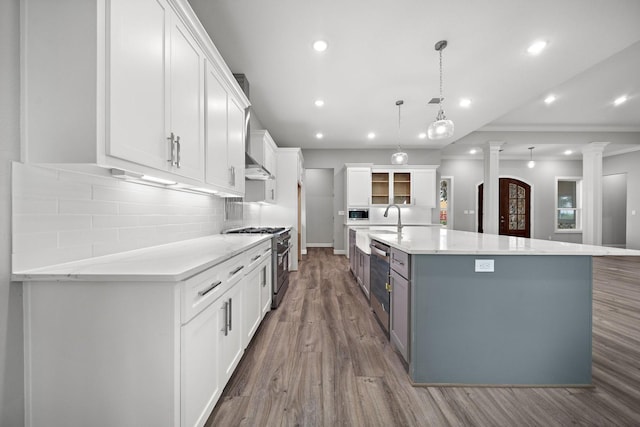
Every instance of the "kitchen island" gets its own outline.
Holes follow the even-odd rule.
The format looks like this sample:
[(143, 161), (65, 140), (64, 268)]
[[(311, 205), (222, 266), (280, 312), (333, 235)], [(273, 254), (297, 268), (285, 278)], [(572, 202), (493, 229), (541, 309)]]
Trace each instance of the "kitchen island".
[[(406, 361), (413, 384), (442, 385), (591, 386), (592, 322), (592, 256), (640, 256), (639, 251), (458, 231), (428, 227), (406, 228), (401, 234), (387, 232), (369, 235), (372, 239), (392, 247), (391, 294), (391, 339), (400, 335), (400, 342), (406, 343)], [(393, 262), (393, 251), (407, 255), (408, 291), (395, 293)], [(397, 327), (392, 319), (402, 319), (406, 312), (406, 326)]]

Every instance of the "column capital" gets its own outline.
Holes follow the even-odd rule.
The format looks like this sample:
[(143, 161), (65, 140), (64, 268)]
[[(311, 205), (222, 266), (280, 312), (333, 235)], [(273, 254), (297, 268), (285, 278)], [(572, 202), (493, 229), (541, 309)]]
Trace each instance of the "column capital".
[(611, 142), (592, 142), (583, 147), (582, 150), (581, 150), (583, 154), (588, 153), (601, 153), (605, 150), (603, 149)]
[(499, 151), (500, 147), (506, 142), (503, 141), (488, 141), (483, 144), (483, 150), (487, 149), (490, 151)]

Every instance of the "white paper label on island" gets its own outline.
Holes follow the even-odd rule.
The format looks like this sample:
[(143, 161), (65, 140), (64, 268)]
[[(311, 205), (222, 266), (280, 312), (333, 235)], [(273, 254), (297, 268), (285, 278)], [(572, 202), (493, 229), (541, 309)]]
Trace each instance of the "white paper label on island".
[(492, 259), (476, 259), (475, 262), (475, 272), (494, 272), (494, 260)]

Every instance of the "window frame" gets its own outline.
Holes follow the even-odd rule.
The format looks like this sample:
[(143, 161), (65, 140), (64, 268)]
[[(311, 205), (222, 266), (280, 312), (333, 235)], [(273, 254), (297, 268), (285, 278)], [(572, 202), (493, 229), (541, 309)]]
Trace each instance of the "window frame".
[[(583, 177), (571, 176), (567, 177), (563, 176), (555, 176), (554, 201), (554, 232), (560, 234), (582, 233), (583, 229), (582, 230), (583, 225), (582, 216), (583, 212), (582, 203)], [(567, 182), (565, 181), (576, 182), (576, 200), (574, 208), (562, 208), (558, 206), (558, 187), (560, 182)], [(576, 222), (576, 228), (572, 229), (564, 229), (558, 228), (558, 223), (559, 211), (562, 210), (571, 210), (575, 212)]]

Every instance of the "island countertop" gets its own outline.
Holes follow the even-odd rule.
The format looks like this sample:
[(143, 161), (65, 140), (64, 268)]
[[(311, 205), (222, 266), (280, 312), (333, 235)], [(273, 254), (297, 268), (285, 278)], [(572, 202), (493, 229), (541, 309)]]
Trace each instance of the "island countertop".
[(13, 271), (12, 280), (17, 281), (51, 280), (78, 281), (142, 281), (173, 282), (183, 280), (224, 261), (264, 241), (271, 239), (271, 235), (263, 234), (218, 234), (109, 255), (22, 271)]
[(400, 235), (393, 231), (373, 231), (368, 234), (371, 238), (410, 254), (436, 254), (521, 255), (576, 255), (599, 256), (640, 256), (640, 251), (608, 247), (545, 240), (452, 230), (436, 227), (408, 227), (403, 229)]

